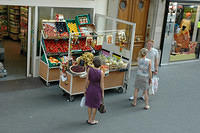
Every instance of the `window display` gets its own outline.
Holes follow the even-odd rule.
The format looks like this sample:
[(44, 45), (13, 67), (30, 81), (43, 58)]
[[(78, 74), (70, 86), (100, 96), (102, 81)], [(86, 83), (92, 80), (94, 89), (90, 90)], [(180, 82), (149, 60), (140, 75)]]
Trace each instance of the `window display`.
[(169, 18), (169, 17), (174, 15), (175, 17), (175, 22), (173, 27), (172, 25), (172, 29), (174, 26), (173, 34), (174, 32), (174, 37), (172, 42), (170, 54), (170, 61), (178, 61), (185, 60), (194, 59), (198, 56), (195, 55), (200, 53), (195, 53), (195, 48), (197, 47), (197, 43), (195, 39), (193, 39), (193, 36), (197, 36), (193, 34), (194, 29), (196, 28), (198, 28), (194, 26), (197, 18), (196, 17), (197, 10), (197, 6), (195, 6), (187, 4), (172, 3), (172, 1), (169, 6), (169, 11), (168, 20)]

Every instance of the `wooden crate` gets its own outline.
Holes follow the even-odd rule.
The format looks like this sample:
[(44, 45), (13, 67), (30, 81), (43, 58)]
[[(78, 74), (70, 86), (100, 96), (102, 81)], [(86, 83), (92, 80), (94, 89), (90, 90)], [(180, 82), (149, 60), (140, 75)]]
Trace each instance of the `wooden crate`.
[(104, 81), (104, 85), (105, 89), (107, 88), (111, 88), (121, 86), (123, 86), (124, 80), (125, 72), (113, 71), (115, 72), (111, 72), (110, 71), (109, 76), (105, 77)]
[[(61, 81), (61, 78), (60, 81), (60, 87), (70, 94), (70, 95), (81, 94), (84, 92), (85, 82), (86, 79), (85, 78), (81, 78), (78, 76), (73, 76), (71, 73), (67, 72), (67, 82), (65, 81), (66, 82)], [(105, 90), (107, 89), (123, 86), (124, 76), (125, 76), (125, 72), (110, 72), (108, 76), (106, 77), (105, 78), (104, 82)], [(71, 83), (71, 87), (70, 85)]]
[(45, 81), (49, 82), (54, 81), (59, 81), (60, 77), (60, 72), (59, 67), (55, 68), (49, 68), (47, 64), (46, 64), (41, 60), (40, 59), (39, 72), (40, 77), (42, 77)]
[(69, 74), (67, 74), (67, 81), (65, 81), (63, 82), (60, 78), (59, 82), (59, 86), (63, 89), (70, 94), (70, 89), (71, 77), (73, 77)]

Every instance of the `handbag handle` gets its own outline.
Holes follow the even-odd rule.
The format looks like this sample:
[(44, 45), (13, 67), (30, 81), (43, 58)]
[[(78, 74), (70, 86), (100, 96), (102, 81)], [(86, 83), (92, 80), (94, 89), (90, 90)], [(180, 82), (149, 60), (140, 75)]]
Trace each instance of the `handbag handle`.
[(104, 98), (102, 98), (102, 104), (104, 104)]

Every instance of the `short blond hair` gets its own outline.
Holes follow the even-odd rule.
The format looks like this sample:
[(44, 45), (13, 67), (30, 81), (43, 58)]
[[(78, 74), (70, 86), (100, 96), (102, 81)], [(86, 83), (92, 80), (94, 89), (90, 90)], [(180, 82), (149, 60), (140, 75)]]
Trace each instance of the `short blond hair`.
[(146, 43), (150, 42), (154, 43), (154, 40), (150, 40), (152, 39), (146, 41), (148, 42)]
[(138, 57), (141, 58), (147, 55), (148, 49), (144, 48), (142, 48), (139, 52), (139, 53)]

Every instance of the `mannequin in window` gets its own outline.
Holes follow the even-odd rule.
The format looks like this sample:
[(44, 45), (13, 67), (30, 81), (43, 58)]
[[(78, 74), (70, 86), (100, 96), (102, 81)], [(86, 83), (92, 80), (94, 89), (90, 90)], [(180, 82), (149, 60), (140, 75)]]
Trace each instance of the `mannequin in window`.
[(174, 38), (176, 42), (177, 46), (176, 47), (176, 51), (175, 49), (176, 53), (181, 52), (188, 52), (189, 50), (190, 36), (190, 34), (187, 28), (185, 27), (187, 26), (182, 26), (181, 31), (180, 29), (180, 33), (176, 34), (175, 38)]
[(189, 12), (188, 12), (185, 14), (186, 18), (182, 19), (180, 26), (182, 30), (183, 26), (187, 27), (186, 28), (186, 31), (187, 29), (190, 33), (191, 31), (191, 18), (192, 14)]

